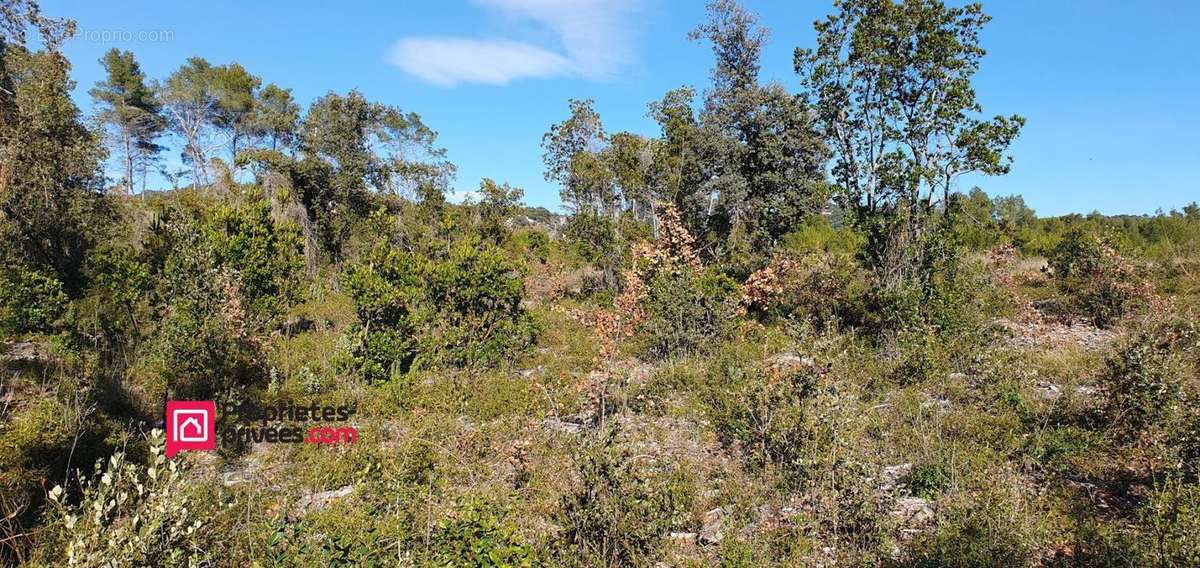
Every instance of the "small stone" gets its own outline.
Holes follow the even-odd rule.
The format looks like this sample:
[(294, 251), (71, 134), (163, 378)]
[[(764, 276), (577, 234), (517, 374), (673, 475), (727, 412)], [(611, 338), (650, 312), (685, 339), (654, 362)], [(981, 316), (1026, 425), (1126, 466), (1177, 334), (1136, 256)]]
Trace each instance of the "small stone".
[(921, 408), (936, 408), (940, 411), (945, 412), (949, 410), (951, 406), (951, 400), (944, 398), (930, 397), (922, 403)]
[(814, 359), (806, 356), (802, 357), (792, 353), (787, 352), (774, 355), (766, 360), (768, 371), (775, 373), (790, 372), (796, 372), (805, 369), (813, 369), (816, 365)]
[(354, 489), (353, 485), (347, 485), (337, 489), (320, 492), (304, 496), (297, 503), (297, 515), (302, 515), (311, 510), (320, 510), (328, 507), (331, 501), (342, 498), (352, 493)]
[(699, 534), (701, 543), (719, 543), (723, 539), (724, 533), (724, 523), (725, 511), (721, 508), (715, 508), (705, 513), (702, 527)]
[(923, 525), (929, 523), (934, 518), (934, 512), (928, 500), (916, 497), (905, 497), (897, 500), (895, 505), (892, 509), (889, 514), (900, 519), (903, 524), (910, 527)]
[(1060, 387), (1047, 381), (1039, 381), (1036, 386), (1036, 389), (1043, 398), (1052, 399), (1056, 399), (1061, 395), (1061, 391)]
[(882, 492), (887, 493), (893, 491), (901, 485), (901, 481), (909, 475), (913, 467), (913, 463), (904, 463), (885, 467), (881, 476), (881, 483), (878, 489)]
[(574, 434), (578, 433), (583, 429), (583, 425), (565, 421), (551, 417), (550, 417), (543, 420), (542, 423), (543, 427), (560, 432)]
[(695, 543), (697, 539), (697, 533), (691, 532), (671, 532), (669, 535), (670, 540), (683, 544), (688, 544)]
[(1079, 396), (1086, 397), (1090, 397), (1099, 394), (1099, 388), (1092, 386), (1082, 385), (1078, 386), (1074, 389), (1074, 393)]

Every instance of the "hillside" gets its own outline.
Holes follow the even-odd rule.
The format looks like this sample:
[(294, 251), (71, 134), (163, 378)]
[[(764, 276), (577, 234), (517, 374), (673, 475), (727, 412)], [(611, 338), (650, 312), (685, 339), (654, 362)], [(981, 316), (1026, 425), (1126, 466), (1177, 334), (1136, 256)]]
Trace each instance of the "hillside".
[[(1025, 123), (1018, 115), (983, 118), (971, 86), (985, 17), (977, 4), (959, 8), (923, 0), (842, 2), (795, 61), (806, 90), (794, 94), (756, 78), (762, 29), (754, 15), (730, 0), (715, 1), (694, 35), (714, 48), (713, 82), (698, 100), (694, 89), (673, 90), (649, 106), (660, 134), (607, 133), (590, 100), (576, 100), (544, 137), (546, 177), (561, 185), (565, 214), (526, 206), (522, 189), (488, 179), (461, 204), (446, 200), (456, 168), (420, 116), (349, 93), (328, 93), (305, 109), (237, 64), (215, 65), (194, 57), (161, 82), (145, 78), (132, 53), (115, 50), (103, 61), (110, 78), (93, 89), (102, 114), (85, 118), (70, 100), (70, 64), (56, 48), (72, 27), (23, 0), (4, 3), (0, 54), (0, 564), (67, 566), (1200, 566), (1200, 207), (1149, 215), (1039, 217), (1021, 198), (953, 187), (964, 172), (1004, 175), (1014, 162), (1007, 149)], [(168, 140), (189, 158), (173, 189), (137, 190)]]

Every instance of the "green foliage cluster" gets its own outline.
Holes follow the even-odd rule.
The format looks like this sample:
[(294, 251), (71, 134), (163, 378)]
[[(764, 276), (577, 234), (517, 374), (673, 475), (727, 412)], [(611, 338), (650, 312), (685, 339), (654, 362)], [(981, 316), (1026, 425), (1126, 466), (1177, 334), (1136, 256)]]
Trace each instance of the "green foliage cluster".
[(1153, 288), (1123, 256), (1099, 238), (1080, 229), (1073, 229), (1066, 234), (1050, 255), (1049, 261), (1059, 285), (1067, 299), (1067, 311), (1084, 317), (1101, 327), (1111, 327), (1120, 319), (1136, 309), (1147, 307), (1154, 297)]
[(677, 358), (708, 351), (716, 346), (730, 333), (735, 314), (737, 283), (730, 278), (711, 270), (695, 273), (684, 271), (662, 271), (654, 275), (647, 286), (647, 295), (641, 305), (644, 315), (636, 330), (635, 342), (639, 351), (649, 358), (657, 360)]
[(482, 503), (467, 503), (460, 507), (453, 518), (443, 520), (438, 526), (432, 540), (432, 565), (449, 567), (454, 566), (474, 566), (484, 568), (517, 568), (534, 566), (534, 558), (531, 549), (502, 517)]
[(574, 465), (578, 478), (578, 487), (564, 496), (559, 508), (564, 529), (555, 549), (561, 563), (568, 566), (605, 566), (636, 565), (644, 563), (659, 546), (666, 534), (683, 522), (695, 496), (693, 487), (685, 483), (685, 473), (673, 468), (648, 471), (639, 467), (639, 458), (631, 453), (616, 427), (610, 427), (582, 445), (573, 457)]
[(412, 366), (469, 368), (493, 366), (509, 361), (532, 345), (538, 328), (522, 304), (524, 288), (520, 267), (498, 248), (473, 236), (453, 244), (445, 258), (432, 258), (395, 249), (387, 238), (381, 239), (363, 260), (348, 268), (344, 284), (354, 303), (359, 322), (344, 333), (341, 366), (370, 382), (389, 380), (404, 375)]
[(9, 266), (0, 271), (0, 331), (11, 334), (54, 331), (59, 322), (68, 312), (70, 299), (67, 295), (61, 282), (54, 277), (20, 266)]
[(242, 308), (260, 324), (269, 321), (284, 311), (299, 298), (299, 279), (303, 269), (301, 256), (302, 246), (300, 229), (290, 221), (277, 223), (271, 218), (270, 203), (262, 198), (239, 206), (222, 206), (205, 228), (212, 245), (217, 264), (230, 267), (238, 272), (238, 286), (247, 303)]
[(68, 566), (94, 566), (107, 564), (117, 557), (134, 564), (165, 566), (202, 566), (208, 561), (202, 552), (214, 535), (204, 530), (205, 521), (203, 509), (189, 495), (187, 480), (177, 461), (167, 459), (164, 454), (164, 437), (161, 431), (154, 431), (150, 440), (151, 455), (146, 466), (131, 460), (122, 451), (112, 455), (104, 468), (96, 462), (95, 482), (84, 482), (78, 500), (60, 485), (49, 491), (52, 514), (61, 533), (53, 538), (59, 539)]
[(1170, 422), (1181, 412), (1189, 394), (1186, 389), (1196, 389), (1199, 385), (1189, 385), (1189, 380), (1200, 367), (1200, 332), (1192, 322), (1167, 321), (1149, 325), (1136, 331), (1107, 358), (1101, 382), (1107, 397), (1107, 410), (1113, 423), (1129, 435)]
[(812, 360), (794, 356), (759, 369), (747, 368), (736, 353), (717, 358), (711, 365), (702, 398), (717, 433), (723, 443), (740, 451), (750, 465), (755, 468), (776, 467), (790, 480), (797, 481), (804, 479), (814, 465), (814, 449), (828, 443), (819, 424), (821, 417), (818, 401), (823, 390), (823, 370)]

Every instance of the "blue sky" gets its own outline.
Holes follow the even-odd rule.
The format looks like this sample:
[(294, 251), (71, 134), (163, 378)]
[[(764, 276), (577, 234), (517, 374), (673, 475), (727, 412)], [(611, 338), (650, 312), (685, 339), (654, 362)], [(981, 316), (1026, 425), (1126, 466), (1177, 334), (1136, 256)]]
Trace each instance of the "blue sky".
[[(133, 51), (150, 77), (164, 78), (190, 56), (199, 55), (216, 64), (237, 61), (266, 81), (291, 88), (302, 105), (329, 91), (361, 90), (368, 98), (422, 114), (460, 169), (453, 186), (460, 192), (473, 190), (484, 176), (525, 188), (527, 204), (558, 208), (558, 188), (542, 180), (540, 140), (549, 125), (565, 117), (568, 98), (593, 98), (608, 130), (657, 134), (656, 125), (646, 117), (646, 104), (679, 85), (705, 86), (711, 59), (707, 46), (686, 40), (687, 31), (705, 18), (703, 2), (668, 0), (505, 0), (366, 2), (353, 5), (303, 1), (189, 2), (42, 0), (45, 14), (76, 18), (81, 32), (65, 48), (74, 65), (78, 104), (87, 111), (93, 106), (86, 92), (101, 76), (98, 58), (111, 47)], [(962, 190), (977, 184), (993, 195), (1019, 193), (1043, 216), (1074, 212), (1147, 213), (1200, 199), (1200, 83), (1200, 3), (1188, 1), (1086, 1), (992, 0), (983, 6), (992, 19), (981, 39), (989, 53), (975, 83), (986, 114), (1023, 114), (1029, 122), (1011, 151), (1016, 160), (1011, 175), (963, 179)], [(763, 60), (763, 77), (797, 87), (790, 58), (794, 47), (813, 45), (812, 22), (831, 11), (830, 1), (771, 2), (746, 0), (772, 33)]]

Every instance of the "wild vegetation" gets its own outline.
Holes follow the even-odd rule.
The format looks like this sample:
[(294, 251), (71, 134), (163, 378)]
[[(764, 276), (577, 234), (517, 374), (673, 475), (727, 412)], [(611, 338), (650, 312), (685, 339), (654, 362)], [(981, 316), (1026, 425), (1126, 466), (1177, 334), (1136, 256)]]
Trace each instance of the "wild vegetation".
[[(957, 191), (953, 181), (964, 173), (1005, 174), (1024, 118), (984, 115), (971, 81), (985, 54), (978, 37), (988, 19), (979, 5), (949, 7), (936, 0), (838, 0), (828, 18), (816, 23), (816, 45), (795, 50), (800, 93), (759, 79), (759, 55), (768, 30), (733, 0), (715, 0), (691, 37), (713, 49), (712, 81), (700, 91), (684, 86), (647, 105), (660, 133), (607, 132), (591, 100), (572, 100), (543, 139), (546, 178), (560, 184), (566, 215), (524, 207), (521, 189), (484, 179), (476, 196), (456, 204), (445, 197), (455, 169), (421, 116), (350, 93), (328, 93), (303, 110), (286, 88), (266, 83), (239, 64), (193, 58), (159, 81), (144, 76), (133, 53), (113, 50), (100, 61), (108, 76), (90, 90), (99, 112), (86, 118), (71, 100), (70, 64), (59, 50), (75, 24), (43, 15), (34, 0), (2, 0), (0, 26), (0, 563), (53, 566), (360, 565), (515, 566), (1197, 566), (1200, 561), (1200, 207), (1141, 216), (1072, 215), (1039, 219), (1020, 197)], [(215, 400), (222, 411), (290, 402), (354, 406), (355, 443), (332, 446), (218, 441), (218, 452), (164, 456), (161, 426), (167, 399)], [(179, 149), (187, 169), (166, 172), (161, 155)], [(159, 168), (172, 187), (151, 191), (146, 180)]]

